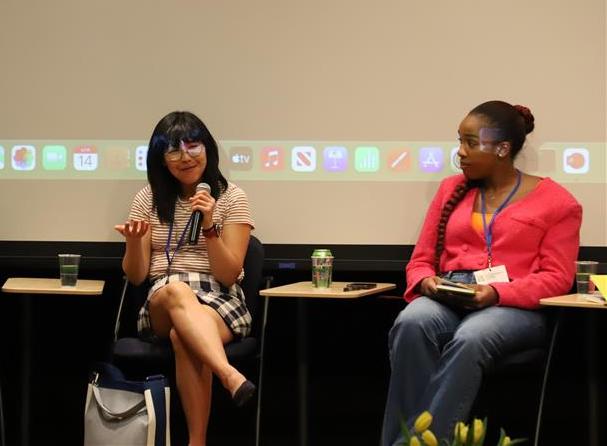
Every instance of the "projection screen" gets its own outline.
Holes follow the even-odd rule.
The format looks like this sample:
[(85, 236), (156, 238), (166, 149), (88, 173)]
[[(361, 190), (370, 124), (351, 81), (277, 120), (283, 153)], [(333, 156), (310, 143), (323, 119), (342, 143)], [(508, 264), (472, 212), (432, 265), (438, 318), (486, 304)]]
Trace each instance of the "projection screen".
[(607, 203), (605, 2), (601, 0), (471, 1), (287, 1), (281, 0), (218, 2), (189, 0), (116, 2), (4, 0), (0, 4), (0, 99), (0, 202), (2, 218), (0, 241), (120, 241), (112, 227), (126, 218), (133, 195), (146, 183), (145, 156), (150, 132), (161, 117), (173, 110), (191, 110), (203, 119), (221, 146), (223, 173), (248, 193), (256, 225), (256, 234), (267, 244), (414, 245), (428, 204), (441, 179), (458, 172), (452, 162), (459, 122), (473, 106), (493, 98), (529, 106), (537, 124), (517, 162), (522, 171), (555, 179), (569, 189), (584, 206), (583, 246), (607, 246), (606, 211)]

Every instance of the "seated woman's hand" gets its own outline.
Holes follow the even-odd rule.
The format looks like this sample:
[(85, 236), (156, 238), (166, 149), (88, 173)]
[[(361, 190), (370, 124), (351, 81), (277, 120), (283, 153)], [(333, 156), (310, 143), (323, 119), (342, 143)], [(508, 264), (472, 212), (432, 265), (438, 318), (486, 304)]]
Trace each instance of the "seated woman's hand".
[(139, 239), (143, 237), (147, 232), (150, 226), (147, 221), (139, 220), (128, 220), (123, 224), (115, 225), (114, 229), (126, 238), (129, 239)]
[(429, 297), (435, 296), (437, 293), (437, 286), (440, 282), (440, 278), (437, 276), (431, 276), (423, 279), (419, 286), (419, 290), (422, 295)]
[(496, 305), (499, 299), (497, 293), (494, 288), (488, 285), (480, 285), (476, 284), (471, 286), (475, 291), (475, 296), (464, 296), (453, 294), (449, 294), (449, 297), (452, 298), (452, 303), (456, 306), (469, 310), (479, 310), (486, 307)]
[(475, 290), (475, 295), (472, 296), (446, 292), (439, 292), (435, 286), (440, 283), (440, 278), (435, 276), (424, 278), (420, 285), (420, 290), (421, 294), (432, 298), (449, 306), (470, 310), (477, 310), (497, 304), (499, 299), (497, 293), (494, 288), (488, 285), (480, 285), (476, 284), (468, 286)]
[(496, 305), (499, 300), (498, 295), (495, 289), (489, 285), (479, 285), (477, 284), (472, 286), (475, 289), (476, 293), (472, 301), (472, 306), (469, 308), (476, 309), (481, 309), (490, 306)]

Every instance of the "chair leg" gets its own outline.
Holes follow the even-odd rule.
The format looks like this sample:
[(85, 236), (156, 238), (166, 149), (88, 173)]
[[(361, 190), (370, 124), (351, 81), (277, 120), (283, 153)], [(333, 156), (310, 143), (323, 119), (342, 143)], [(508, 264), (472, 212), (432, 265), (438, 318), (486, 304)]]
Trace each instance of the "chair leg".
[(263, 379), (264, 356), (265, 350), (265, 339), (267, 315), (269, 303), (269, 297), (264, 298), (262, 319), (261, 338), (260, 354), (259, 377), (257, 399), (256, 422), (255, 437), (255, 445), (260, 446), (260, 433), (261, 411), (261, 402)]
[(563, 310), (560, 310), (556, 320), (552, 334), (547, 357), (543, 378), (541, 389), (540, 398), (536, 423), (536, 427), (534, 439), (534, 446), (539, 446), (539, 437), (543, 412), (543, 407), (549, 372), (551, 364), (554, 347), (555, 345)]
[(0, 388), (0, 445), (2, 446), (6, 446), (5, 433), (4, 413), (3, 402), (2, 398), (1, 387)]

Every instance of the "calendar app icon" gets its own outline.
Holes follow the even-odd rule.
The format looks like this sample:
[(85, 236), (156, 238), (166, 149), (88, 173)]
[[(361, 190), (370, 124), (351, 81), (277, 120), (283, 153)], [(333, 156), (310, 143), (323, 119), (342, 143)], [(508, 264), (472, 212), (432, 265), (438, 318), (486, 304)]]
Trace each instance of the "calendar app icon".
[(98, 154), (96, 148), (92, 146), (81, 146), (74, 149), (73, 157), (73, 161), (74, 169), (80, 171), (95, 171), (98, 167)]

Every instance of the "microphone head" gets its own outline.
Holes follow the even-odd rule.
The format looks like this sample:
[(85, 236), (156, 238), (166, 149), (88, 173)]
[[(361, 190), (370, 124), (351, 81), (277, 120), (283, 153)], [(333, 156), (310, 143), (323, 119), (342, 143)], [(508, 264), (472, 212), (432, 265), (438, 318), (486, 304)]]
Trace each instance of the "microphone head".
[(206, 191), (209, 193), (211, 193), (211, 187), (206, 183), (199, 183), (196, 187), (196, 192)]

